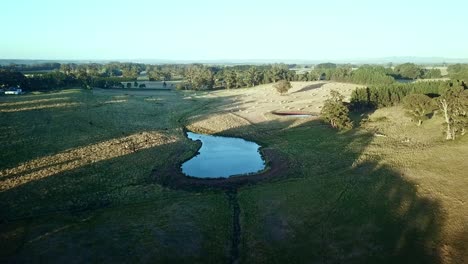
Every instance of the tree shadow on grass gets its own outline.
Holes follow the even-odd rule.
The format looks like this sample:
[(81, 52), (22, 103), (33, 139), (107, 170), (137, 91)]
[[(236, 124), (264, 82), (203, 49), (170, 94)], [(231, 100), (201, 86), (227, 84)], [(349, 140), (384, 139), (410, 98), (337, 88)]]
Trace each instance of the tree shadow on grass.
[[(159, 145), (148, 147), (137, 147), (133, 149), (122, 148), (125, 152), (117, 151), (110, 153), (105, 152), (101, 154), (96, 153), (92, 156), (81, 159), (65, 159), (59, 163), (52, 163), (35, 169), (22, 172), (2, 178), (1, 184), (4, 189), (0, 194), (0, 222), (5, 222), (58, 212), (68, 212), (88, 210), (103, 208), (117, 204), (129, 203), (151, 199), (151, 190), (156, 190), (158, 195), (161, 188), (151, 185), (149, 173), (154, 166), (161, 166), (167, 158), (176, 153), (171, 152), (183, 143), (179, 141), (174, 141)], [(87, 154), (80, 151), (72, 157)], [(121, 147), (110, 145), (106, 147), (120, 149)], [(84, 149), (89, 152), (93, 149)]]
[[(418, 185), (407, 179), (397, 169), (380, 163), (377, 157), (362, 156), (363, 151), (374, 140), (370, 134), (358, 132), (338, 133), (330, 129), (321, 127), (313, 122), (299, 127), (283, 131), (264, 140), (272, 147), (282, 149), (292, 164), (287, 178), (281, 177), (276, 181), (240, 189), (239, 194), (242, 227), (241, 254), (241, 263), (257, 263), (261, 262), (278, 263), (441, 263), (445, 260), (441, 250), (443, 243), (453, 243), (454, 238), (444, 237), (442, 230), (446, 216), (438, 200), (422, 196), (418, 192)], [(466, 236), (463, 243), (468, 243)]]
[(349, 172), (350, 182), (342, 191), (336, 200), (328, 203), (329, 210), (317, 225), (320, 229), (321, 242), (320, 247), (320, 257), (330, 263), (343, 262), (415, 263), (441, 263), (440, 244), (442, 237), (441, 230), (445, 221), (445, 216), (438, 200), (418, 196), (415, 184), (403, 178), (401, 174), (390, 167), (373, 162), (365, 162)]
[(465, 223), (465, 225), (458, 234), (455, 235), (453, 239), (454, 241), (453, 246), (445, 248), (443, 248), (443, 252), (447, 255), (451, 257), (450, 258), (448, 262), (457, 263), (463, 263), (467, 261), (468, 259), (468, 223)]
[(180, 262), (186, 263), (197, 262), (226, 262), (226, 253), (229, 242), (228, 206), (223, 193), (208, 192), (203, 195), (167, 189), (151, 181), (150, 172), (153, 166), (165, 166), (168, 161), (180, 154), (174, 151), (185, 145), (187, 152), (191, 149), (181, 140), (154, 147), (133, 151), (125, 155), (96, 162), (25, 183), (0, 193), (0, 239), (10, 246), (0, 248), (0, 263), (28, 263), (40, 261), (59, 263), (67, 261), (75, 263), (94, 262), (157, 262), (161, 263)]
[(306, 86), (301, 89), (297, 91), (293, 92), (293, 94), (302, 92), (306, 92), (312, 90), (320, 88), (327, 83), (316, 83), (318, 84), (314, 84)]

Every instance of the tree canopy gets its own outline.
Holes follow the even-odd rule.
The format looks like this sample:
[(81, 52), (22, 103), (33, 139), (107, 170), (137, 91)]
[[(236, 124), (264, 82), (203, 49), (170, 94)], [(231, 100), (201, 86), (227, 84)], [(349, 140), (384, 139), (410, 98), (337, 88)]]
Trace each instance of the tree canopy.
[(338, 91), (332, 90), (330, 92), (330, 96), (324, 103), (323, 107), (321, 111), (321, 117), (333, 127), (339, 129), (339, 130), (352, 128), (352, 123), (349, 117), (349, 110), (343, 101), (344, 97)]
[(417, 125), (420, 126), (424, 120), (428, 120), (428, 115), (434, 111), (435, 107), (434, 103), (431, 98), (426, 95), (422, 94), (410, 94), (403, 99), (403, 105), (406, 110), (407, 115), (412, 118), (413, 121), (417, 122)]

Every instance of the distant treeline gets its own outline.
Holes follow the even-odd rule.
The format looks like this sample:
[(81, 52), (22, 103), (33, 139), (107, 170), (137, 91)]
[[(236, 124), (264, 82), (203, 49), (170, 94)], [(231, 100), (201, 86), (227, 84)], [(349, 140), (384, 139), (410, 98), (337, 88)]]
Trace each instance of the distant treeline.
[(3, 66), (1, 66), (1, 68), (13, 71), (18, 71), (22, 72), (31, 71), (29, 72), (36, 71), (47, 71), (58, 70), (62, 64), (58, 63), (40, 63), (38, 64), (11, 64)]
[[(397, 86), (395, 79), (402, 79), (410, 80), (441, 77), (440, 69), (427, 69), (411, 63), (402, 64), (394, 67), (388, 67), (372, 65), (363, 65), (359, 67), (355, 65), (339, 65), (331, 63), (325, 63), (312, 66), (289, 65), (285, 64), (251, 65), (238, 65), (234, 66), (216, 65), (211, 66), (200, 64), (174, 64), (152, 65), (137, 63), (128, 63), (112, 62), (104, 64), (93, 63), (85, 64), (70, 64), (49, 63), (30, 65), (10, 65), (0, 67), (0, 87), (10, 86), (18, 86), (31, 90), (44, 90), (75, 86), (108, 88), (112, 87), (122, 87), (121, 82), (127, 82), (136, 81), (139, 76), (145, 73), (149, 80), (157, 81), (184, 80), (176, 88), (199, 90), (240, 88), (276, 82), (280, 80), (297, 81), (329, 80), (375, 86), (384, 85), (390, 87)], [(468, 64), (457, 64), (448, 66), (449, 78), (456, 80), (468, 80)], [(21, 71), (25, 71), (24, 75)]]
[(19, 87), (29, 91), (50, 90), (74, 87), (82, 87), (86, 88), (95, 87), (107, 88), (114, 87), (118, 87), (123, 88), (122, 81), (131, 81), (132, 79), (121, 77), (102, 77), (86, 75), (81, 75), (67, 74), (57, 71), (31, 76), (26, 76), (20, 72), (8, 70), (0, 69), (0, 88)]
[(245, 65), (232, 67), (216, 66), (192, 65), (188, 66), (185, 70), (184, 75), (186, 81), (180, 88), (191, 89), (234, 88), (246, 87), (275, 82), (279, 80), (299, 81), (329, 80), (367, 85), (388, 84), (394, 84), (396, 79), (401, 79), (410, 80), (441, 77), (441, 71), (438, 69), (426, 69), (414, 64), (408, 63), (396, 66), (396, 68), (371, 65), (365, 65), (355, 68), (350, 65), (339, 65), (331, 63), (317, 64), (313, 69), (304, 67), (301, 72), (291, 69), (292, 65), (278, 64), (258, 66)]
[[(128, 63), (120, 63), (98, 64), (94, 63), (88, 64), (67, 64), (45, 63), (46, 64), (24, 65), (11, 65), (0, 67), (0, 87), (20, 87), (24, 89), (32, 91), (37, 90), (48, 90), (65, 88), (70, 87), (86, 87), (84, 88), (95, 87), (107, 88), (114, 87), (123, 87), (122, 82), (132, 81), (136, 80), (139, 74), (146, 69), (146, 65), (142, 64)], [(31, 70), (33, 73), (21, 73), (20, 70)], [(34, 72), (35, 71), (45, 71), (43, 72)], [(52, 71), (46, 71), (52, 69)]]

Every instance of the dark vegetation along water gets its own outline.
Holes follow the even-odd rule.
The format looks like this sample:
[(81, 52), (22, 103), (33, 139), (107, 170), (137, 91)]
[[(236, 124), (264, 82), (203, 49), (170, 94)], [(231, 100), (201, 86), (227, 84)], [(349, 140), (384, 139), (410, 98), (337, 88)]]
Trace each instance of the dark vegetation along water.
[(258, 144), (239, 138), (217, 136), (198, 134), (191, 132), (187, 133), (188, 138), (195, 141), (200, 140), (202, 144), (198, 155), (182, 164), (182, 172), (189, 176), (201, 178), (226, 178), (235, 175), (240, 175), (261, 172), (265, 167), (265, 163), (259, 151), (260, 146)]

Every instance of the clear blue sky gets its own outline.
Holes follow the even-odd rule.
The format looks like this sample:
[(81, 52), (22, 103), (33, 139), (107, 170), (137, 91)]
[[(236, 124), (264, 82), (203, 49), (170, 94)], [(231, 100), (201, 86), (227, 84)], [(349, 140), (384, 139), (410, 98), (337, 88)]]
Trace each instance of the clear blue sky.
[(0, 59), (165, 59), (188, 60), (233, 59), (324, 59), (373, 58), (393, 56), (417, 56), (459, 58), (468, 58), (468, 40), (466, 16), (468, 0), (399, 0), (387, 1), (365, 0), (325, 0), (321, 1), (303, 0), (276, 1), (236, 0), (227, 1), (213, 0), (147, 0), (141, 1), (93, 0), (66, 1), (62, 0), (0, 0)]

